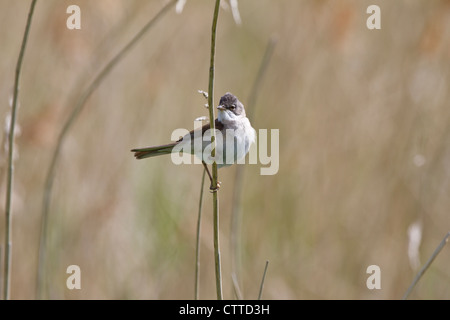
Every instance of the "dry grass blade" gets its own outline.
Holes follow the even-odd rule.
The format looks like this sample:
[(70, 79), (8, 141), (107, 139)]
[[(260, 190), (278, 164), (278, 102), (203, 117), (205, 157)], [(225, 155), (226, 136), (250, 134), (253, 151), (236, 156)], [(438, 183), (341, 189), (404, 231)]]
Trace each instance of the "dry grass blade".
[[(241, 209), (240, 202), (241, 204), (242, 185), (244, 174), (244, 166), (237, 166), (235, 174), (235, 183), (233, 191), (233, 197), (232, 202), (233, 204), (231, 216), (230, 240), (231, 256), (231, 265), (233, 277), (233, 284), (236, 292), (242, 292), (239, 285), (240, 265), (240, 257), (241, 257), (239, 245), (240, 241), (239, 242), (241, 219)], [(273, 54), (276, 43), (276, 38), (272, 37), (268, 43), (256, 77), (251, 90), (246, 108), (249, 119), (253, 119), (253, 116), (257, 98), (257, 94), (260, 88), (269, 63)]]
[(200, 282), (199, 278), (200, 266), (200, 240), (201, 222), (202, 208), (203, 202), (204, 184), (206, 171), (204, 168), (202, 176), (199, 201), (198, 217), (197, 221), (196, 250), (196, 254), (195, 275), (195, 299), (198, 300), (199, 298), (199, 286)]
[(234, 273), (232, 273), (231, 276), (233, 284), (234, 293), (235, 293), (237, 299), (239, 300), (243, 300), (243, 295), (240, 288), (237, 277), (238, 276)]
[(402, 299), (406, 300), (411, 293), (415, 286), (429, 267), (434, 260), (443, 248), (447, 243), (450, 237), (450, 232), (448, 232), (439, 245), (433, 253), (427, 262), (423, 267), (418, 273), (410, 286), (404, 295)]
[(261, 300), (262, 296), (262, 291), (263, 293), (265, 279), (266, 275), (269, 262), (270, 261), (266, 261), (265, 267), (261, 283), (258, 297), (258, 300)]
[(11, 258), (12, 240), (11, 228), (12, 230), (12, 220), (11, 205), (13, 177), (13, 155), (15, 126), (17, 111), (17, 103), (19, 83), (23, 59), (34, 10), (37, 0), (33, 0), (31, 4), (26, 25), (22, 43), (16, 67), (14, 89), (11, 116), (11, 120), (9, 128), (8, 151), (7, 189), (6, 196), (6, 205), (5, 209), (6, 223), (5, 237), (4, 280), (4, 289), (3, 287), (5, 301), (9, 298)]

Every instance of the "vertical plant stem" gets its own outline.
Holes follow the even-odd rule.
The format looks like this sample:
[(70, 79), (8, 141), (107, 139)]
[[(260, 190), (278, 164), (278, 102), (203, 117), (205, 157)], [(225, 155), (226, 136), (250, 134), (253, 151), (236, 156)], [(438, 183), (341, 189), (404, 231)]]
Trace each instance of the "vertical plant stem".
[(265, 279), (268, 267), (269, 261), (266, 261), (265, 267), (262, 279), (260, 286), (259, 294), (258, 296), (258, 300), (261, 300), (262, 296), (262, 294), (264, 286)]
[(220, 252), (219, 235), (219, 203), (218, 194), (216, 190), (213, 194), (213, 211), (214, 217), (213, 221), (214, 225), (214, 245), (215, 267), (216, 285), (217, 297), (218, 301), (223, 299), (222, 292), (222, 287), (221, 264)]
[[(209, 72), (208, 101), (209, 113), (209, 117), (211, 128), (211, 142), (212, 146), (211, 155), (214, 160), (214, 158), (216, 153), (215, 130), (214, 99), (214, 83), (215, 55), (216, 33), (220, 1), (221, 0), (216, 0), (212, 24), (211, 45), (210, 65)], [(213, 190), (213, 207), (214, 241), (215, 272), (216, 282), (217, 299), (222, 301), (222, 285), (219, 238), (219, 199), (217, 190)], [(216, 188), (218, 179), (217, 167), (217, 163), (214, 161), (212, 165), (212, 186)]]
[(7, 300), (10, 298), (10, 276), (12, 244), (12, 217), (11, 204), (13, 184), (13, 154), (15, 126), (17, 111), (17, 102), (21, 69), (25, 50), (33, 14), (35, 5), (38, 0), (33, 0), (30, 7), (24, 34), (22, 43), (16, 67), (13, 98), (11, 109), (12, 107), (11, 120), (9, 129), (8, 144), (8, 161), (6, 195), (6, 201), (5, 214), (6, 218), (5, 231), (5, 237), (4, 280), (4, 299)]
[(66, 135), (85, 105), (88, 99), (104, 79), (125, 55), (160, 18), (165, 15), (171, 7), (175, 4), (177, 0), (172, 0), (165, 5), (115, 56), (111, 59), (82, 94), (75, 104), (70, 115), (64, 125), (57, 142), (46, 178), (44, 190), (42, 216), (41, 219), (41, 227), (37, 282), (37, 297), (42, 299), (43, 291), (46, 291), (45, 284), (45, 275), (44, 275), (46, 252), (46, 239), (48, 226), (50, 202), (56, 167), (62, 146), (65, 140)]
[(247, 115), (251, 120), (253, 118), (256, 102), (261, 85), (263, 79), (265, 75), (271, 59), (277, 42), (277, 36), (272, 36), (269, 40), (262, 60), (256, 77), (251, 90), (248, 100), (248, 106), (246, 107)]
[[(230, 237), (231, 259), (231, 269), (233, 284), (235, 288), (235, 292), (240, 293), (240, 297), (238, 294), (238, 299), (242, 299), (242, 288), (239, 288), (240, 284), (240, 266), (241, 256), (239, 244), (240, 242), (240, 227), (242, 219), (240, 202), (241, 204), (242, 185), (244, 174), (243, 166), (237, 166), (235, 173), (235, 184), (233, 194), (231, 220)], [(272, 37), (268, 43), (261, 63), (250, 93), (246, 109), (249, 119), (253, 119), (253, 116), (257, 98), (257, 94), (259, 90), (274, 50), (276, 43), (276, 38)]]
[(234, 292), (238, 300), (242, 300), (243, 298), (242, 292), (240, 290), (240, 285), (238, 283), (237, 277), (236, 273), (231, 273), (231, 277), (232, 279)]
[(200, 279), (199, 281), (200, 261), (200, 245), (201, 223), (201, 219), (202, 211), (203, 199), (204, 183), (206, 171), (204, 168), (201, 181), (200, 195), (199, 200), (198, 218), (197, 223), (197, 229), (196, 250), (196, 255), (195, 276), (195, 299), (198, 300), (199, 298), (199, 287)]
[(414, 279), (412, 283), (404, 295), (402, 299), (406, 300), (418, 282), (426, 271), (437, 256), (446, 244), (448, 241), (450, 237), (450, 232), (448, 232), (434, 252), (426, 263), (418, 273)]

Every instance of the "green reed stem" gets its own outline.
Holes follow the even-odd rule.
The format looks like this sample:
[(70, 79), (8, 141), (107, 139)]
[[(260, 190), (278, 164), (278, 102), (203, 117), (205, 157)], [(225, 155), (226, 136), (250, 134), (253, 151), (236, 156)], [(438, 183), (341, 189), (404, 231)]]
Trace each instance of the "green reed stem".
[[(214, 82), (215, 60), (216, 36), (217, 24), (220, 4), (220, 0), (216, 0), (212, 24), (211, 45), (209, 76), (208, 97), (209, 118), (211, 127), (211, 145), (212, 143), (211, 157), (214, 159), (216, 153), (215, 128), (214, 101)], [(219, 233), (219, 199), (217, 190), (213, 190), (213, 208), (214, 242), (215, 271), (217, 299), (222, 301), (222, 286), (221, 267), (220, 256)], [(217, 163), (214, 161), (212, 165), (212, 186), (216, 187), (218, 182)]]
[(13, 184), (13, 155), (15, 126), (17, 114), (17, 103), (21, 70), (25, 50), (33, 14), (37, 0), (33, 0), (30, 7), (22, 43), (16, 67), (14, 87), (11, 116), (8, 140), (8, 161), (7, 178), (6, 195), (5, 214), (6, 218), (5, 229), (5, 242), (4, 275), (4, 285), (3, 289), (4, 293), (4, 299), (7, 300), (10, 298), (10, 281), (12, 242), (12, 217), (11, 204)]
[(196, 249), (196, 253), (195, 276), (195, 299), (198, 300), (199, 298), (199, 287), (200, 281), (199, 277), (200, 267), (200, 244), (201, 224), (201, 220), (203, 201), (204, 182), (205, 178), (206, 171), (204, 168), (202, 176), (199, 201), (198, 217), (197, 222)]

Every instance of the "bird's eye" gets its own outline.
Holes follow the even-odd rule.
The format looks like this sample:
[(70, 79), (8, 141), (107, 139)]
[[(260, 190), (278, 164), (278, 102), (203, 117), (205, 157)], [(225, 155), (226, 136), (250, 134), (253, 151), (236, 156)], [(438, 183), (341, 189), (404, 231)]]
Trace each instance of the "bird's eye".
[(235, 106), (234, 104), (230, 106), (230, 109), (233, 110), (236, 108), (236, 104)]

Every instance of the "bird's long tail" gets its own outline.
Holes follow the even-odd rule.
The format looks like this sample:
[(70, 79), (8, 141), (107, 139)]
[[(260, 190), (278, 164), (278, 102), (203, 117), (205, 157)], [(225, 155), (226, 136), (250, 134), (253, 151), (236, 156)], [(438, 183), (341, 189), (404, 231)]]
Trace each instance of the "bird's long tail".
[(131, 152), (134, 152), (134, 156), (138, 159), (142, 159), (171, 153), (173, 148), (177, 143), (174, 143), (170, 144), (151, 147), (132, 149)]

